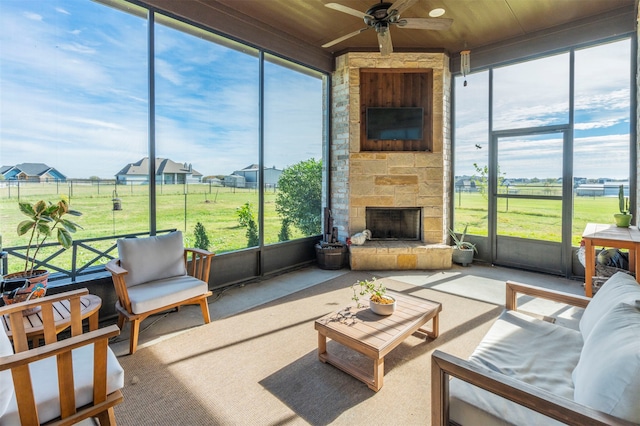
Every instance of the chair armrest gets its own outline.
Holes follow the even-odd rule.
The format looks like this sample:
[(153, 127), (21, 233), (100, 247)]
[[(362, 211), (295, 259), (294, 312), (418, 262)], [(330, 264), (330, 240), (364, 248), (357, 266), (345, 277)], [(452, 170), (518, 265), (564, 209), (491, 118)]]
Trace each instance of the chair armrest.
[(110, 260), (105, 266), (105, 269), (115, 276), (119, 276), (128, 274), (128, 271), (121, 266), (120, 258), (119, 260), (118, 258)]
[(112, 279), (118, 300), (120, 306), (128, 312), (132, 312), (131, 304), (125, 279), (125, 277), (128, 273), (128, 271), (122, 267), (120, 259), (116, 258), (111, 260), (105, 265), (105, 269), (112, 274)]
[(184, 248), (184, 259), (188, 274), (207, 283), (208, 285), (211, 263), (212, 259), (215, 255), (214, 253), (204, 250), (196, 248)]
[(436, 350), (432, 356), (432, 366), (431, 377), (432, 385), (431, 394), (432, 425), (437, 426), (449, 425), (449, 377), (455, 377), (470, 384), (561, 422), (571, 425), (611, 425), (630, 426), (632, 423), (590, 408), (526, 383), (490, 370), (452, 355)]
[(80, 347), (94, 344), (93, 386), (93, 406), (107, 401), (107, 363), (108, 343), (109, 339), (118, 335), (120, 331), (116, 324), (108, 327), (22, 352), (0, 358), (0, 371), (11, 370), (14, 386), (15, 395), (22, 424), (39, 424), (36, 405), (33, 395), (33, 387), (38, 385), (32, 382), (29, 364), (50, 357), (56, 357), (60, 403), (60, 411), (63, 419), (74, 415), (76, 411), (75, 392), (73, 386), (73, 360), (71, 351)]
[(538, 287), (511, 281), (506, 281), (506, 299), (505, 306), (507, 310), (517, 310), (517, 293), (538, 297), (557, 302), (567, 304), (581, 308), (586, 308), (591, 299), (587, 297)]

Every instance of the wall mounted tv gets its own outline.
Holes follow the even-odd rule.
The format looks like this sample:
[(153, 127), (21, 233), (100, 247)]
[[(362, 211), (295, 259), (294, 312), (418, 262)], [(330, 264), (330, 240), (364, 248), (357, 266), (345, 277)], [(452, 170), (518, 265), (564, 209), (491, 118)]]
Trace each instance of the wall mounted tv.
[(368, 107), (366, 111), (366, 129), (367, 139), (372, 140), (423, 140), (423, 131), (424, 109), (421, 107)]

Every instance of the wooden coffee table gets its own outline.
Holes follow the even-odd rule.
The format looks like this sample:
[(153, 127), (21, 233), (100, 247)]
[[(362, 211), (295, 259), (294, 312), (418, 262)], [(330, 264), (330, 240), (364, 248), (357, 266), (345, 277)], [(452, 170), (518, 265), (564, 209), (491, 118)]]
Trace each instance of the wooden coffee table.
[[(387, 293), (396, 299), (396, 310), (391, 316), (382, 316), (375, 314), (367, 307), (357, 308), (355, 304), (336, 312), (327, 315), (315, 321), (315, 328), (318, 332), (318, 354), (320, 361), (331, 364), (367, 384), (372, 390), (377, 391), (383, 386), (384, 366), (384, 357), (409, 336), (416, 332), (421, 332), (432, 338), (437, 338), (439, 331), (438, 316), (443, 307), (439, 303), (399, 293), (388, 291)], [(359, 366), (349, 362), (327, 352), (327, 337), (366, 356), (374, 361), (373, 374), (367, 372)], [(431, 331), (422, 328), (430, 319), (432, 323)]]

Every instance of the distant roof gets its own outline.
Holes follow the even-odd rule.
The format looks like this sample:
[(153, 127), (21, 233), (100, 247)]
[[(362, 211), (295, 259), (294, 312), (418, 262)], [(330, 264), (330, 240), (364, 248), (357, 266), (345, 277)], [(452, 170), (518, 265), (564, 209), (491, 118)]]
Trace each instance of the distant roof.
[(19, 171), (23, 173), (28, 176), (41, 176), (47, 173), (54, 173), (66, 178), (64, 175), (54, 168), (47, 165), (43, 163), (23, 163), (12, 166), (3, 166), (0, 169), (0, 173), (4, 174), (10, 170), (14, 169)]
[[(155, 164), (156, 168), (155, 174), (173, 173), (180, 174), (186, 174), (190, 173), (194, 176), (202, 176), (202, 174), (193, 169), (190, 164), (184, 163), (184, 164), (175, 162), (169, 159), (161, 158), (156, 158)], [(130, 163), (117, 173), (117, 175), (144, 175), (148, 174), (149, 166), (149, 157), (145, 157), (134, 163)]]

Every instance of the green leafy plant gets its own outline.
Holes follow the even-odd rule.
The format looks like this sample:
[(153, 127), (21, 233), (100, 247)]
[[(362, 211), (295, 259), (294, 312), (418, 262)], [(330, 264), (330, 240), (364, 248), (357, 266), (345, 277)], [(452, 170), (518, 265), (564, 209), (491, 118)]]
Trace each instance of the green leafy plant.
[(239, 207), (236, 211), (238, 215), (238, 218), (240, 225), (247, 228), (246, 235), (248, 242), (248, 247), (253, 247), (258, 245), (259, 243), (258, 229), (254, 217), (251, 204), (247, 201), (243, 206)]
[[(81, 216), (82, 213), (70, 209), (66, 199), (62, 199), (55, 204), (41, 200), (33, 204), (26, 202), (19, 202), (19, 210), (30, 219), (19, 222), (16, 233), (20, 236), (30, 233), (27, 247), (24, 274), (28, 276), (33, 274), (36, 258), (42, 246), (48, 238), (55, 233), (59, 243), (64, 249), (68, 249), (72, 244), (73, 240), (71, 234), (76, 232), (78, 228), (82, 229), (81, 226), (65, 218), (66, 215), (77, 216)], [(33, 256), (30, 255), (33, 249)]]
[(625, 215), (629, 215), (630, 213), (629, 198), (624, 196), (624, 185), (619, 185), (619, 191), (618, 195), (619, 201), (619, 210), (621, 214)]
[(195, 226), (194, 232), (195, 240), (195, 247), (201, 249), (209, 251), (210, 241), (205, 228), (201, 222), (197, 222)]
[(278, 191), (275, 202), (276, 211), (283, 220), (288, 220), (289, 224), (293, 225), (306, 235), (321, 234), (321, 214), (322, 208), (321, 204), (322, 190), (322, 161), (318, 161), (312, 158), (298, 163), (285, 169), (278, 180)]
[(473, 249), (477, 254), (477, 249), (475, 244), (469, 242), (464, 240), (466, 236), (468, 225), (465, 225), (464, 231), (459, 238), (454, 231), (450, 229), (448, 230), (453, 242), (454, 246), (459, 249)]
[(360, 297), (368, 295), (368, 299), (377, 303), (390, 304), (394, 302), (393, 300), (386, 296), (386, 287), (381, 283), (376, 281), (375, 276), (370, 280), (360, 280), (352, 284), (351, 288), (353, 292), (352, 300), (356, 301), (358, 307), (363, 307), (360, 303)]

